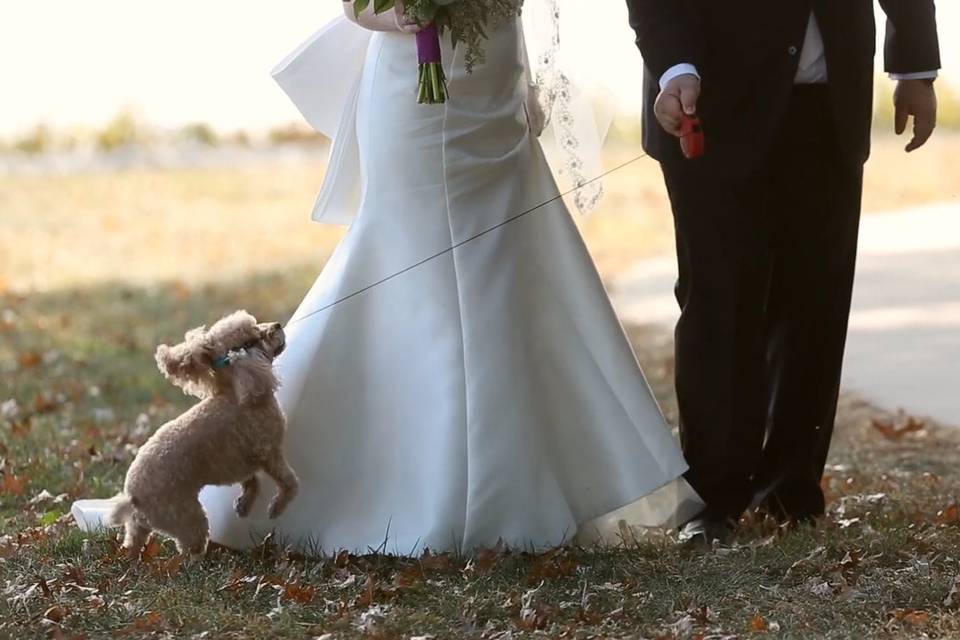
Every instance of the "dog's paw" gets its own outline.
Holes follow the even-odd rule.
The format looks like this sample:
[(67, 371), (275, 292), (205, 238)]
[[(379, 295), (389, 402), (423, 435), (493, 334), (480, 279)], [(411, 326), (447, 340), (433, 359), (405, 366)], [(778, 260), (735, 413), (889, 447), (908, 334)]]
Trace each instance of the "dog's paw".
[(252, 507), (253, 499), (245, 494), (238, 496), (234, 503), (234, 507), (235, 511), (239, 517), (244, 518), (248, 516)]
[(139, 563), (142, 548), (137, 547), (123, 545), (119, 549), (119, 556), (135, 563)]
[(283, 513), (288, 503), (288, 501), (279, 496), (272, 499), (268, 507), (268, 517), (273, 520)]

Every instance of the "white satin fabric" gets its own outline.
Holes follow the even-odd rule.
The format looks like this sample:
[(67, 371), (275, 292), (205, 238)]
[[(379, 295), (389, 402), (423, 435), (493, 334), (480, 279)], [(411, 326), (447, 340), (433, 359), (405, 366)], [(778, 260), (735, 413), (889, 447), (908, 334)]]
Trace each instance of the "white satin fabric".
[(356, 119), (360, 83), (372, 33), (341, 17), (333, 20), (315, 33), (273, 69), (272, 75), (312, 127), (332, 140), (326, 175), (312, 214), (313, 220), (334, 224), (350, 224), (359, 208), (361, 178)]
[(285, 454), (302, 481), (299, 495), (279, 520), (267, 521), (264, 509), (274, 485), (266, 480), (252, 517), (240, 520), (232, 510), (238, 487), (207, 487), (201, 495), (215, 542), (245, 548), (273, 529), (278, 539), (307, 551), (381, 551), (402, 554), (493, 546), (500, 541), (517, 548), (540, 549), (571, 541), (614, 540), (634, 525), (669, 526), (700, 509), (695, 495), (679, 477), (687, 468), (647, 385), (572, 218), (561, 200), (513, 221), (506, 220), (559, 193), (539, 144), (528, 132), (518, 24), (513, 23), (491, 34), (487, 63), (466, 76), (460, 54), (445, 46), (450, 101), (445, 105), (425, 106), (415, 103), (416, 55), (412, 37), (379, 33), (370, 38), (356, 97), (355, 126), (360, 202), (355, 221), (288, 325), (288, 347), (277, 363), (282, 382), (279, 396), (289, 420)]

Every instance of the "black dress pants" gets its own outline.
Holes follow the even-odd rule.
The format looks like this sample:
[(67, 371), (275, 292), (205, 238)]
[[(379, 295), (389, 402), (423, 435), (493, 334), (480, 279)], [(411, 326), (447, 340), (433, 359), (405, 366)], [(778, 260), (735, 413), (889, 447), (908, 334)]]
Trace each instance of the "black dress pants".
[[(834, 424), (853, 283), (864, 168), (845, 162), (838, 146), (826, 85), (798, 85), (763, 162), (746, 179), (721, 178), (709, 175), (697, 161), (662, 165), (675, 219), (679, 272), (676, 293), (682, 312), (676, 328), (676, 384), (680, 413), (682, 446), (690, 467), (687, 477), (715, 515), (736, 517), (753, 502), (762, 502), (779, 516), (803, 518), (822, 514), (825, 506), (820, 484)], [(709, 154), (709, 122), (705, 124)]]

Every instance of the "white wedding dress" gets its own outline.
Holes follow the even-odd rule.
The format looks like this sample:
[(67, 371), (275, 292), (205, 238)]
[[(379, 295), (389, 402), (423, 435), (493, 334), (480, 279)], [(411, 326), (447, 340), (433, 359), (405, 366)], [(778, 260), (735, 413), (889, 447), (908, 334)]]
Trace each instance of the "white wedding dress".
[(201, 495), (214, 541), (234, 547), (248, 547), (266, 532), (307, 551), (370, 550), (406, 554), (497, 545), (539, 549), (574, 540), (615, 539), (624, 525), (669, 526), (699, 509), (696, 496), (680, 477), (687, 467), (648, 387), (570, 214), (561, 200), (507, 223), (508, 219), (557, 195), (559, 190), (525, 115), (526, 88), (518, 22), (491, 32), (485, 63), (466, 75), (461, 52), (444, 47), (450, 98), (446, 105), (425, 106), (415, 103), (416, 53), (412, 36), (378, 33), (370, 39), (356, 100), (356, 131), (361, 179), (359, 210), (350, 229), (287, 326), (288, 347), (277, 363), (282, 383), (279, 396), (289, 421), (285, 455), (301, 480), (300, 494), (281, 517), (272, 522), (264, 516), (272, 485), (267, 479), (251, 518), (239, 519), (232, 509), (239, 487), (207, 487)]

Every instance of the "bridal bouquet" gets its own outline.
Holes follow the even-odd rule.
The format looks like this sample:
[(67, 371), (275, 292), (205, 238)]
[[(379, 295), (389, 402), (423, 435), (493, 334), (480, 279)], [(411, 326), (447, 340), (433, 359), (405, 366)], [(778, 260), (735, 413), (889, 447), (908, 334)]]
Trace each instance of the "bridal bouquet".
[[(473, 68), (484, 61), (482, 41), (486, 39), (486, 27), (497, 25), (505, 20), (519, 15), (522, 0), (405, 0), (403, 7), (404, 18), (421, 26), (422, 30), (416, 36), (419, 67), (418, 102), (422, 104), (446, 103), (447, 92), (440, 43), (441, 36), (448, 30), (454, 47), (461, 43), (465, 46), (465, 66), (468, 73), (472, 72)], [(352, 0), (355, 12), (358, 16), (373, 3), (374, 12), (378, 14), (396, 8), (396, 0)]]

